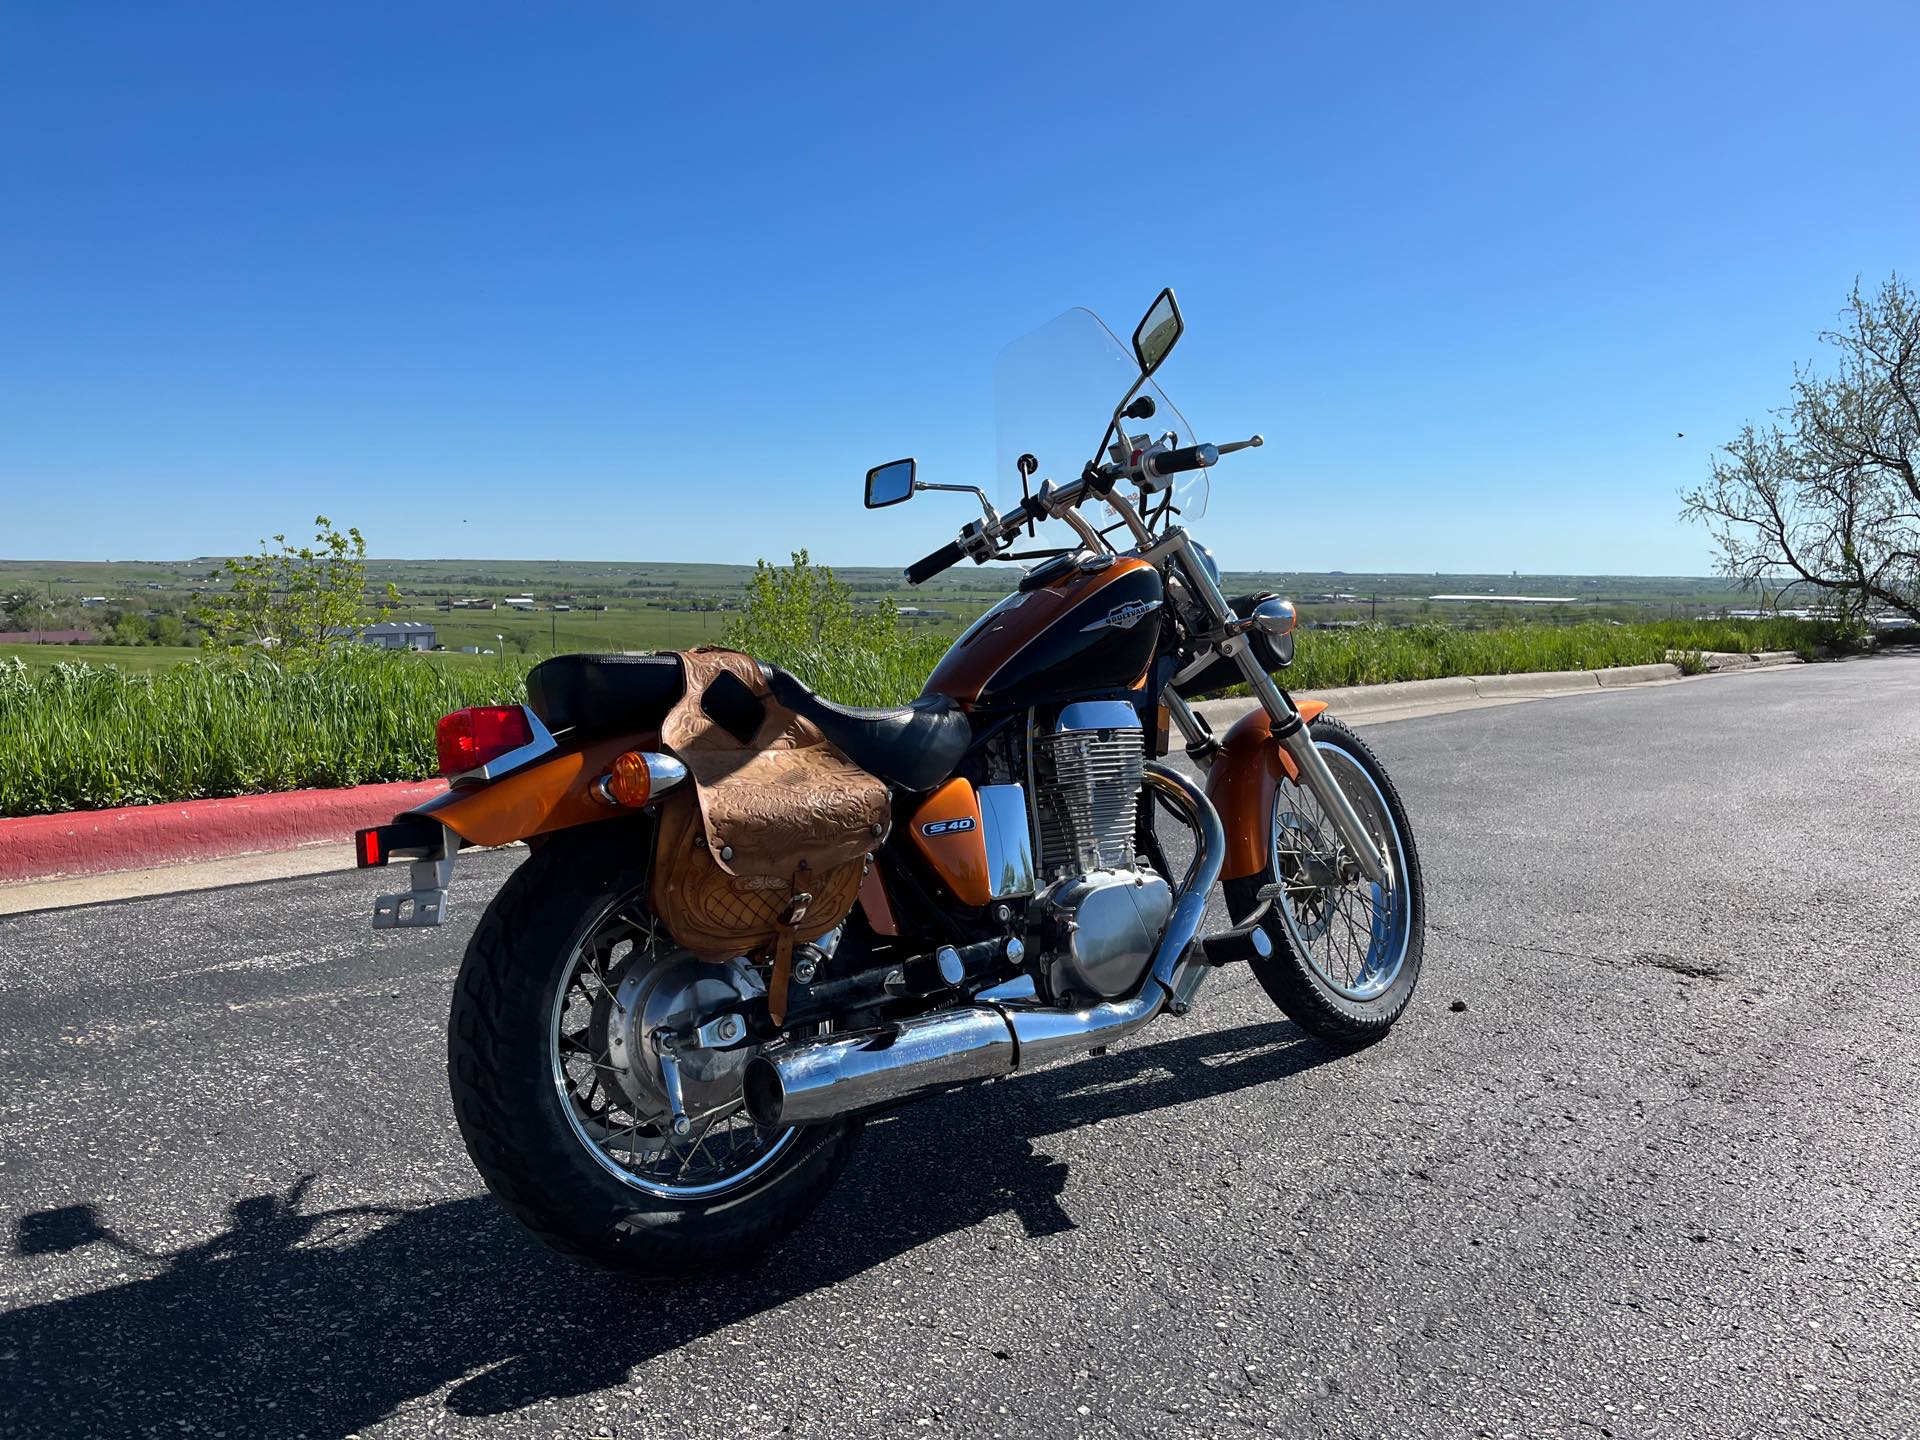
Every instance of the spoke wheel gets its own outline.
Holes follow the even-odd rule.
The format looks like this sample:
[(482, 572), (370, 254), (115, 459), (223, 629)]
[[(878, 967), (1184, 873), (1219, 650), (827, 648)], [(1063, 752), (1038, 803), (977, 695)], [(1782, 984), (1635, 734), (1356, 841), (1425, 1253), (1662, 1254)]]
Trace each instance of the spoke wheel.
[(1407, 874), (1404, 842), (1382, 791), (1358, 760), (1336, 743), (1317, 741), (1329, 768), (1387, 858), (1390, 884), (1382, 886), (1359, 876), (1322, 802), (1305, 786), (1284, 780), (1276, 790), (1274, 815), (1275, 865), (1282, 886), (1274, 905), (1298, 954), (1340, 995), (1355, 1002), (1373, 999), (1393, 985), (1405, 960), (1411, 932), (1411, 907), (1400, 879)]
[(1421, 865), (1406, 811), (1386, 770), (1362, 740), (1329, 716), (1313, 720), (1309, 732), (1334, 778), (1378, 844), (1386, 863), (1387, 883), (1374, 884), (1362, 875), (1321, 801), (1301, 785), (1282, 779), (1275, 788), (1267, 862), (1258, 872), (1229, 879), (1223, 886), (1230, 914), (1240, 922), (1263, 910), (1273, 953), (1249, 961), (1264, 989), (1287, 1015), (1310, 1033), (1339, 1044), (1366, 1043), (1384, 1036), (1412, 1000), (1424, 956), (1425, 905)]
[(562, 971), (553, 1006), (552, 1072), (572, 1132), (594, 1161), (625, 1185), (663, 1199), (688, 1200), (717, 1196), (747, 1184), (778, 1160), (799, 1134), (794, 1128), (768, 1129), (747, 1117), (740, 1091), (740, 1073), (758, 1047), (677, 1051), (686, 1127), (677, 1133), (660, 1051), (664, 1040), (689, 1038), (694, 1027), (758, 991), (758, 975), (741, 962), (723, 966), (700, 960), (673, 945), (638, 904), (638, 895), (617, 899), (578, 942)]

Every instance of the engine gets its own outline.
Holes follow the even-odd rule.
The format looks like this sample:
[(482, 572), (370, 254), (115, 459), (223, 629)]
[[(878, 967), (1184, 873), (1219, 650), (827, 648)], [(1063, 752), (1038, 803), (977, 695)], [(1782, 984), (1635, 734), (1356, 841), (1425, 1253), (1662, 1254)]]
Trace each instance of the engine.
[(1135, 853), (1136, 814), (1146, 756), (1145, 736), (1133, 706), (1115, 700), (1071, 703), (1032, 740), (1033, 800), (1042, 890), (1038, 907), (1044, 933), (1039, 951), (1053, 998), (1121, 996), (1134, 990), (1145, 971), (1171, 911), (1173, 895), (1166, 879), (1153, 872)]

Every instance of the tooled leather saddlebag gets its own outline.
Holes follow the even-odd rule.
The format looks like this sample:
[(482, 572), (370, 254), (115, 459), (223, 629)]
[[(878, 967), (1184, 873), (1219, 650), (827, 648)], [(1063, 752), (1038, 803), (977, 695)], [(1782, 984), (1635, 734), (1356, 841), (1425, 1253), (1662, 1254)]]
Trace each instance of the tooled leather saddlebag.
[(760, 951), (773, 962), (767, 1003), (775, 1024), (784, 1018), (792, 945), (825, 934), (844, 919), (855, 901), (871, 853), (886, 833), (891, 804), (885, 784), (850, 763), (807, 721), (773, 701), (758, 664), (739, 652), (702, 647), (683, 653), (684, 693), (662, 723), (662, 745), (688, 766), (691, 785), (670, 796), (661, 808), (651, 900), (655, 914), (679, 944), (702, 958), (721, 960)]

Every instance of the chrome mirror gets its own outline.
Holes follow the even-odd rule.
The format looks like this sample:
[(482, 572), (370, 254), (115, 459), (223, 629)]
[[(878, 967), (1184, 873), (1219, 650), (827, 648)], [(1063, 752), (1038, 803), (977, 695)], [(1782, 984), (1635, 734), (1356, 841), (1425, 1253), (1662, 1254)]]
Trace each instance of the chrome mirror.
[(881, 508), (909, 500), (915, 490), (916, 462), (913, 457), (883, 464), (868, 471), (866, 477), (865, 508)]
[(1133, 350), (1143, 376), (1150, 376), (1171, 351), (1183, 332), (1183, 320), (1173, 291), (1169, 288), (1163, 290), (1137, 326), (1132, 338)]

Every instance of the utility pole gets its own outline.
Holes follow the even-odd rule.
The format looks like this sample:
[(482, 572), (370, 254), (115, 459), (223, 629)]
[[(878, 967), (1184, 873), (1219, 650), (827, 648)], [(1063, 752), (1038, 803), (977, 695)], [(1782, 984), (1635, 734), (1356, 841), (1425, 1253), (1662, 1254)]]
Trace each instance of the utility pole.
[(1377, 604), (1378, 598), (1377, 593), (1371, 597), (1370, 606), (1370, 623), (1374, 623), (1377, 619)]

